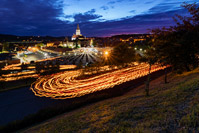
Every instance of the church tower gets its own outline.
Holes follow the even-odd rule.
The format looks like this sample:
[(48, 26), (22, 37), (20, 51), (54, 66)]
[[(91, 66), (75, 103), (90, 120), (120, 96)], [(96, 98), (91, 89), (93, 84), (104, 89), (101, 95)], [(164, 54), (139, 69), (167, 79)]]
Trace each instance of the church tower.
[(71, 39), (72, 40), (77, 40), (75, 39), (83, 40), (86, 38), (81, 34), (79, 26), (79, 24), (77, 24), (77, 27), (75, 35), (74, 33)]
[(79, 29), (79, 24), (77, 24), (76, 35), (81, 35), (80, 28)]

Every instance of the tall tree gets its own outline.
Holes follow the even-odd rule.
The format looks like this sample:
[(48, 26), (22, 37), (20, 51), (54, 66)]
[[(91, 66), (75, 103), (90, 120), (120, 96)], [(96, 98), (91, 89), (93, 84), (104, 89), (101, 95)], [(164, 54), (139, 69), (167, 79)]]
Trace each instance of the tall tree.
[(8, 42), (4, 42), (3, 44), (3, 48), (2, 51), (9, 51), (9, 43)]
[(176, 26), (174, 26), (169, 28), (155, 29), (151, 31), (154, 35), (154, 37), (152, 41), (153, 43), (153, 47), (157, 50), (155, 51), (156, 53), (158, 58), (158, 62), (164, 65), (172, 65), (173, 69), (180, 72), (185, 70), (188, 71), (196, 67), (197, 67), (198, 63), (199, 47), (199, 7), (195, 4), (185, 4), (181, 6), (185, 7), (189, 11), (190, 15), (189, 17), (185, 17), (178, 15), (174, 18), (176, 22)]
[(22, 71), (27, 69), (28, 67), (28, 65), (24, 63), (21, 64), (21, 69)]
[(4, 61), (3, 63), (0, 63), (0, 77), (3, 73), (2, 67), (3, 69), (5, 65)]
[(149, 67), (148, 72), (147, 79), (145, 83), (145, 88), (146, 96), (149, 96), (149, 90), (151, 78), (151, 69), (152, 65), (156, 63), (157, 61), (157, 57), (155, 52), (155, 48), (154, 48), (151, 46), (149, 46), (146, 53), (145, 52), (144, 56), (139, 58), (139, 62), (143, 62), (147, 63)]
[(127, 46), (129, 45), (125, 43), (121, 43), (116, 46), (114, 48), (111, 55), (112, 55), (113, 58), (115, 63), (118, 65), (124, 66), (128, 63), (131, 63), (129, 62), (135, 61), (135, 50), (131, 47)]

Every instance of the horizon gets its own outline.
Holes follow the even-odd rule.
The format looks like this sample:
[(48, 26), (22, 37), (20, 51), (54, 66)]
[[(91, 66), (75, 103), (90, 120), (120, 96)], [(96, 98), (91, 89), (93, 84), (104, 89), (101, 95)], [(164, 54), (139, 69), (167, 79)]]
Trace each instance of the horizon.
[[(125, 35), (123, 36), (134, 35), (153, 35), (150, 33), (137, 33), (133, 34), (117, 34), (110, 36), (91, 36), (86, 38), (108, 38), (116, 36), (121, 36)], [(0, 37), (1, 35), (5, 36), (9, 36), (24, 37), (39, 37), (35, 35), (25, 36), (27, 35), (21, 35), (7, 34), (1, 34), (0, 32)], [(45, 35), (43, 36), (38, 36), (41, 37), (52, 37), (56, 38), (63, 37), (73, 37), (69, 35), (70, 36), (55, 36)]]

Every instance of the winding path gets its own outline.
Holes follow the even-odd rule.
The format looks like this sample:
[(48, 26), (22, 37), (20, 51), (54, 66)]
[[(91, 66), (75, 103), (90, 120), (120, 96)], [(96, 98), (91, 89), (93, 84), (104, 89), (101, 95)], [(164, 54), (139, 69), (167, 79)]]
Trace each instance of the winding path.
[[(148, 74), (148, 69), (149, 69), (147, 64), (142, 64), (140, 65), (128, 68), (124, 68), (120, 70), (116, 70), (112, 72), (108, 72), (104, 74), (81, 80), (74, 79), (82, 73), (78, 70), (67, 72), (60, 73), (49, 76), (43, 77), (39, 79), (33, 84), (32, 85), (31, 89), (34, 93), (36, 96), (43, 97), (48, 97), (54, 99), (66, 99), (78, 97), (98, 91), (110, 88), (128, 81), (142, 77)], [(165, 67), (161, 67), (157, 65), (153, 65), (150, 72), (154, 72), (160, 70), (165, 69)]]

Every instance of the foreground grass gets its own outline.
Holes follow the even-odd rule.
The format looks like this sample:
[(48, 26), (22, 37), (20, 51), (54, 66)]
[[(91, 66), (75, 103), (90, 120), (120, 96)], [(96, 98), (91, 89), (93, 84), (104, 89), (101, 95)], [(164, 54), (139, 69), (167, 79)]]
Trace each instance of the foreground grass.
[(151, 83), (150, 97), (145, 97), (144, 92), (144, 86), (141, 86), (126, 94), (122, 96), (106, 100), (84, 107), (72, 112), (70, 112), (55, 118), (37, 126), (31, 128), (22, 132), (199, 132), (199, 71), (195, 69), (195, 71), (175, 76), (170, 75), (168, 84), (163, 84), (162, 76)]

